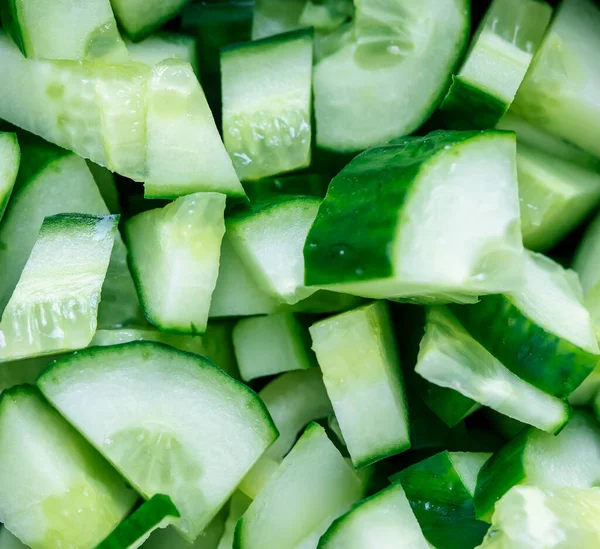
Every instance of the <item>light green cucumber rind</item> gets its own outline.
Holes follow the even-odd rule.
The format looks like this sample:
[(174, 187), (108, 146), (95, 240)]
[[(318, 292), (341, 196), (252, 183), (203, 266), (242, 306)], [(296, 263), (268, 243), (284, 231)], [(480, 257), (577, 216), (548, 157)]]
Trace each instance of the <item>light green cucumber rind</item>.
[(0, 132), (0, 221), (1, 221), (7, 206), (14, 187), (19, 169), (20, 159), (21, 158), (20, 149), (16, 134)]

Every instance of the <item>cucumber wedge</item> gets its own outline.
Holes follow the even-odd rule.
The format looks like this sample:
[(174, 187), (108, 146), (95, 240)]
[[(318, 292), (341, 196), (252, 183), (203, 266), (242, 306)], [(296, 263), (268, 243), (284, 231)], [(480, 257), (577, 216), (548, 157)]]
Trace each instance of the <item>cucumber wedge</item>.
[(4, 132), (0, 132), (0, 222), (3, 216), (13, 189), (17, 176), (20, 160), (20, 150), (16, 134)]
[(236, 526), (233, 549), (294, 549), (307, 542), (306, 547), (316, 547), (318, 540), (334, 519), (347, 511), (362, 495), (362, 487), (358, 477), (326, 435), (324, 429), (317, 424), (311, 423), (263, 489), (250, 505)]
[(5, 28), (11, 35), (23, 53), (27, 57), (63, 60), (98, 60), (114, 62), (127, 61), (127, 50), (119, 34), (109, 0), (94, 0), (83, 2), (76, 0), (61, 0), (50, 2), (43, 0), (1, 0), (0, 7)]
[(387, 142), (393, 138), (411, 134), (427, 119), (447, 91), (448, 82), (466, 47), (469, 31), (469, 6), (465, 0), (426, 0), (416, 3), (412, 0), (355, 0), (355, 13), (351, 28), (329, 53), (316, 64), (314, 72), (314, 86), (317, 133), (317, 144), (321, 147), (338, 151), (357, 151)]
[(221, 52), (221, 63), (224, 141), (240, 180), (257, 180), (284, 172), (307, 167), (311, 159), (311, 103), (313, 40), (313, 29), (307, 29), (270, 38), (231, 46)]
[(324, 382), (354, 466), (358, 468), (365, 466), (410, 448), (408, 412), (401, 370), (395, 344), (389, 311), (385, 302), (381, 301), (326, 319), (310, 327), (314, 350), (322, 370)]
[(133, 275), (144, 311), (148, 320), (161, 329), (189, 333), (204, 333), (207, 325), (211, 296), (217, 282), (221, 241), (225, 232), (224, 213), (226, 196), (219, 193), (196, 193), (178, 199), (161, 209), (155, 209), (139, 214), (126, 222), (125, 229)]
[(3, 393), (0, 403), (0, 521), (24, 543), (37, 549), (54, 549), (58, 547), (76, 547), (82, 549), (92, 549), (108, 535), (130, 511), (138, 497), (92, 447), (48, 404), (34, 387), (23, 385)]
[(158, 492), (170, 496), (182, 516), (175, 525), (190, 542), (196, 539), (226, 501), (252, 465), (277, 436), (277, 432), (262, 402), (251, 390), (229, 377), (204, 358), (154, 343), (134, 342), (112, 347), (98, 347), (85, 350), (55, 363), (38, 380), (38, 386), (55, 407), (148, 499)]
[(179, 59), (189, 63), (193, 68), (196, 73), (198, 72), (197, 45), (196, 38), (182, 34), (167, 32), (158, 32), (139, 42), (135, 43), (125, 38), (125, 43), (131, 59), (136, 62), (140, 62), (150, 66), (153, 66), (167, 59)]
[(430, 549), (401, 485), (395, 484), (359, 503), (348, 513), (336, 520), (322, 537), (319, 542), (318, 549), (363, 549), (367, 547), (376, 547), (382, 549)]
[(469, 52), (460, 70), (453, 78), (453, 82), (437, 114), (441, 117), (448, 127), (458, 129), (493, 128), (508, 110), (527, 71), (534, 55), (543, 38), (552, 15), (552, 9), (547, 3), (534, 0), (494, 0), (490, 6), (477, 31)]
[(415, 371), (429, 382), (455, 391), (465, 397), (515, 419), (551, 433), (556, 433), (562, 429), (569, 419), (570, 411), (568, 404), (527, 383), (510, 371), (469, 334), (448, 308), (435, 307), (428, 310), (426, 332), (421, 343), (418, 360)]
[(554, 485), (587, 488), (597, 485), (600, 478), (600, 427), (594, 418), (586, 412), (577, 411), (563, 430), (555, 436), (530, 428), (525, 429), (485, 463), (479, 474), (475, 496), (475, 503), (477, 515), (481, 520), (490, 521), (496, 503), (513, 485), (522, 484), (541, 486)]
[(170, 19), (176, 16), (183, 7), (190, 0), (110, 0), (113, 9), (118, 22), (125, 32), (132, 40), (137, 42), (150, 34)]
[(332, 180), (328, 193), (310, 230), (304, 247), (306, 285), (372, 298), (399, 298), (422, 302), (443, 301), (473, 302), (476, 295), (513, 290), (521, 283), (523, 255), (519, 215), (514, 134), (494, 131), (480, 132), (435, 132), (425, 137), (406, 139), (403, 143), (369, 150), (357, 157)]
[(600, 36), (597, 31), (600, 26), (600, 8), (591, 0), (565, 0), (560, 4), (549, 30), (515, 99), (514, 112), (537, 126), (573, 143), (596, 156), (600, 156), (600, 66), (598, 54), (600, 50)]
[(94, 216), (78, 214), (60, 214), (45, 219), (36, 242), (18, 283), (3, 313), (0, 325), (0, 362), (48, 354), (52, 354), (82, 348), (89, 344), (96, 330), (100, 293), (106, 274), (117, 228), (118, 216)]
[(590, 315), (582, 302), (582, 292), (576, 273), (567, 270), (544, 256), (528, 252), (526, 256), (524, 284), (520, 290), (503, 295), (485, 296), (475, 305), (453, 306), (452, 310), (462, 325), (472, 337), (507, 368), (522, 379), (551, 395), (563, 398), (573, 392), (593, 370), (600, 358), (600, 353), (594, 333)]

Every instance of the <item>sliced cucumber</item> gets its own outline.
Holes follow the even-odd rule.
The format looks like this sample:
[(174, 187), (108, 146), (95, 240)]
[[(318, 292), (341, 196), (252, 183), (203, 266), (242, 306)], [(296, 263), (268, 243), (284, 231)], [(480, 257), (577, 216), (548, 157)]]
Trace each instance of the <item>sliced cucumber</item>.
[(73, 0), (61, 0), (50, 2), (43, 0), (1, 0), (0, 7), (6, 31), (10, 33), (18, 46), (26, 57), (63, 60), (79, 60), (90, 59), (114, 62), (127, 61), (127, 51), (119, 33), (109, 0), (95, 0), (84, 2)]
[(3, 313), (0, 325), (0, 362), (62, 352), (85, 347), (89, 344), (96, 330), (100, 293), (106, 274), (114, 241), (118, 219), (114, 216), (96, 216), (77, 214), (60, 214), (45, 219), (36, 242), (18, 283)]
[(140, 62), (148, 65), (153, 66), (167, 59), (179, 59), (189, 63), (193, 68), (196, 73), (198, 73), (197, 46), (195, 38), (187, 35), (168, 32), (159, 32), (148, 37), (140, 42), (135, 43), (125, 38), (125, 43), (129, 52), (131, 59), (136, 62)]
[(17, 176), (20, 160), (20, 150), (16, 134), (4, 132), (0, 132), (0, 221), (1, 221), (13, 189)]
[(144, 311), (148, 320), (161, 329), (190, 333), (203, 333), (206, 329), (212, 293), (217, 282), (221, 241), (225, 230), (224, 215), (226, 195), (217, 193), (196, 193), (178, 199), (161, 209), (155, 209), (139, 214), (126, 222), (125, 229), (133, 275)]
[(322, 370), (324, 382), (354, 466), (363, 467), (410, 448), (408, 412), (401, 370), (395, 344), (389, 311), (385, 302), (380, 301), (373, 304), (326, 319), (315, 324), (310, 329), (314, 350)]
[(551, 433), (559, 432), (569, 420), (570, 408), (565, 402), (553, 397), (524, 381), (509, 370), (470, 335), (447, 308), (437, 307), (428, 310), (426, 332), (421, 344), (418, 361), (415, 371), (430, 382), (436, 385), (451, 389), (476, 402), (489, 407), (503, 414)]
[(88, 349), (57, 362), (42, 374), (37, 383), (52, 404), (104, 454), (146, 498), (160, 492), (170, 496), (183, 517), (175, 525), (192, 542), (208, 524), (258, 458), (277, 436), (277, 432), (262, 402), (251, 390), (230, 378), (204, 358), (150, 342), (136, 342), (117, 346)]
[(362, 497), (362, 488), (360, 480), (318, 424), (311, 423), (272, 477), (251, 504), (236, 526), (234, 549), (294, 549), (309, 540), (307, 547), (316, 547), (318, 540), (334, 519), (347, 511), (354, 502)]
[(473, 302), (478, 294), (496, 293), (514, 289), (521, 283), (523, 253), (519, 217), (514, 134), (494, 131), (481, 132), (435, 132), (426, 137), (407, 139), (404, 143), (369, 150), (356, 158), (334, 178), (307, 238), (305, 249), (305, 280), (308, 285), (374, 298), (401, 298), (429, 302), (433, 300)]
[(317, 141), (320, 147), (341, 151), (358, 151), (413, 132), (427, 119), (447, 90), (448, 81), (465, 49), (469, 32), (469, 6), (464, 0), (426, 0), (416, 3), (411, 0), (355, 0), (356, 11), (351, 30), (315, 66), (314, 83)]
[(361, 502), (348, 513), (335, 521), (319, 541), (318, 549), (363, 549), (367, 547), (376, 547), (380, 549), (427, 549), (431, 546), (427, 542), (411, 508), (401, 485), (395, 484)]
[(473, 549), (481, 542), (488, 528), (487, 524), (476, 519), (473, 499), (479, 470), (492, 454), (464, 452), (450, 452), (444, 451), (409, 467), (394, 475), (390, 480), (401, 483), (412, 508), (425, 537), (431, 545), (437, 549)]
[(597, 31), (600, 26), (600, 8), (591, 0), (564, 0), (559, 7), (548, 32), (516, 97), (513, 111), (537, 126), (571, 142), (591, 153), (600, 156), (600, 67), (598, 53), (600, 49), (600, 36)]
[(456, 75), (438, 113), (449, 127), (458, 129), (491, 128), (495, 126), (509, 108), (526, 73), (534, 55), (543, 38), (552, 15), (552, 9), (547, 3), (534, 0), (494, 0), (480, 25), (465, 61)]
[(190, 0), (110, 0), (113, 9), (118, 22), (129, 37), (135, 41), (139, 41), (150, 34), (170, 19), (176, 16), (183, 7)]
[(589, 314), (582, 302), (582, 292), (577, 275), (542, 255), (526, 253), (524, 284), (519, 291), (497, 296), (483, 296), (478, 304), (452, 308), (453, 312), (470, 335), (506, 367), (519, 377), (551, 395), (563, 398), (568, 396), (591, 372), (600, 359), (600, 354)]
[(222, 51), (221, 62), (224, 142), (241, 180), (256, 180), (308, 166), (311, 159), (311, 99), (313, 44), (313, 29), (306, 29), (270, 38), (233, 46)]
[(479, 475), (475, 497), (477, 516), (482, 520), (490, 521), (496, 502), (513, 486), (519, 484), (529, 484), (539, 486), (553, 485), (586, 488), (597, 485), (600, 479), (600, 427), (593, 417), (582, 411), (577, 411), (563, 430), (555, 436), (530, 428), (525, 429), (498, 452), (484, 465)]
[(76, 547), (82, 549), (92, 549), (108, 535), (127, 514), (136, 502), (138, 495), (128, 488), (118, 475), (88, 443), (48, 404), (33, 386), (19, 386), (3, 393), (0, 403), (0, 519), (23, 543), (37, 549), (54, 549), (58, 547)]
[(147, 95), (147, 154), (148, 174), (145, 180), (145, 196), (149, 198), (169, 198), (200, 191), (219, 191), (231, 196), (244, 197), (244, 192), (219, 134), (204, 94), (190, 64), (170, 58), (155, 66), (148, 84)]

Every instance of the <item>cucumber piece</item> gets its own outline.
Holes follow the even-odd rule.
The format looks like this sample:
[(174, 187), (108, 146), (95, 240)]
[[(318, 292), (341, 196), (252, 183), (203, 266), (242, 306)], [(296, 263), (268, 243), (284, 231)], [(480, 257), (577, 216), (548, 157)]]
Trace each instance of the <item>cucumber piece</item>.
[(397, 482), (402, 485), (413, 511), (427, 541), (437, 549), (473, 549), (481, 542), (488, 528), (487, 524), (476, 519), (473, 498), (479, 470), (492, 454), (482, 453), (444, 451), (429, 458), (410, 466), (391, 477), (392, 482)]
[(532, 428), (525, 429), (486, 462), (479, 474), (475, 497), (475, 505), (478, 518), (489, 522), (496, 502), (513, 486), (523, 484), (542, 486), (552, 485), (585, 488), (597, 485), (600, 478), (600, 427), (592, 416), (582, 411), (576, 411), (567, 425), (558, 435), (554, 436)]
[(600, 156), (600, 65), (597, 60), (600, 47), (600, 36), (597, 31), (600, 26), (600, 8), (591, 0), (564, 0), (558, 8), (549, 30), (517, 94), (514, 104), (514, 112), (537, 126), (573, 143), (596, 156)]
[(272, 36), (281, 34), (301, 28), (300, 19), (307, 3), (307, 0), (290, 0), (284, 4), (276, 0), (255, 0), (255, 4), (254, 15), (252, 23), (252, 40), (258, 40)]
[(20, 159), (20, 149), (16, 134), (5, 132), (0, 132), (0, 221), (2, 221), (3, 216), (14, 187), (19, 167)]
[(125, 43), (129, 52), (130, 57), (134, 62), (138, 62), (153, 66), (167, 59), (180, 59), (190, 64), (193, 68), (195, 73), (198, 73), (197, 44), (195, 38), (187, 35), (163, 31), (154, 34), (137, 43), (133, 42), (126, 38)]
[(329, 183), (329, 179), (323, 174), (312, 174), (291, 175), (280, 177), (276, 177), (258, 181), (252, 181), (244, 182), (243, 186), (250, 200), (254, 202), (269, 198), (273, 195), (287, 194), (292, 195), (302, 195), (313, 196), (321, 198), (325, 197)]
[(416, 3), (411, 0), (355, 0), (355, 15), (351, 29), (335, 48), (315, 64), (314, 85), (317, 143), (320, 147), (345, 152), (362, 150), (400, 136), (411, 134), (429, 117), (447, 90), (448, 81), (466, 47), (469, 31), (469, 5), (463, 0), (426, 0)]
[(521, 283), (523, 254), (519, 215), (514, 134), (494, 131), (480, 132), (435, 132), (425, 137), (406, 139), (400, 144), (371, 149), (357, 157), (333, 179), (304, 247), (306, 285), (372, 298), (408, 298), (420, 302), (443, 301), (473, 302), (478, 294), (497, 293), (514, 289)]
[(25, 545), (5, 527), (0, 528), (0, 549), (27, 549), (29, 548)]
[(421, 342), (419, 356), (415, 371), (430, 382), (436, 385), (451, 389), (474, 401), (515, 419), (551, 433), (556, 433), (562, 429), (569, 419), (570, 409), (567, 403), (553, 397), (524, 381), (509, 370), (469, 334), (447, 307), (435, 307), (428, 310), (426, 332)]
[(358, 477), (329, 439), (322, 427), (315, 423), (311, 423), (263, 489), (254, 500), (237, 524), (233, 547), (237, 549), (294, 549), (306, 542), (306, 547), (316, 547), (318, 540), (334, 519), (347, 511), (362, 495), (362, 487)]
[(180, 517), (179, 512), (169, 497), (162, 494), (156, 494), (146, 501), (120, 524), (110, 535), (97, 545), (95, 549), (136, 549), (143, 545), (149, 538), (153, 531), (166, 528), (176, 519)]
[(231, 157), (237, 173), (241, 180), (256, 180), (309, 166), (311, 158), (311, 99), (313, 44), (313, 29), (307, 29), (245, 44), (230, 46), (222, 51), (221, 56), (223, 130), (225, 146)]
[(600, 358), (600, 354), (589, 314), (582, 302), (582, 291), (576, 274), (564, 268), (543, 255), (528, 252), (526, 256), (524, 284), (520, 290), (503, 295), (483, 296), (478, 304), (465, 306), (452, 306), (453, 313), (473, 338), (507, 368), (522, 379), (549, 394), (562, 398), (567, 397), (592, 371)]
[(182, 516), (175, 525), (190, 542), (199, 536), (253, 464), (277, 436), (277, 432), (262, 402), (251, 390), (229, 377), (204, 358), (154, 343), (134, 342), (122, 345), (87, 349), (55, 363), (38, 379), (38, 386), (55, 407), (147, 498), (159, 492), (170, 496)]
[(441, 117), (448, 126), (456, 129), (493, 128), (508, 110), (526, 74), (534, 55), (542, 40), (552, 15), (552, 9), (547, 3), (534, 0), (494, 0), (490, 6), (476, 33), (473, 43), (461, 68), (453, 78), (453, 82), (437, 114)]
[(562, 549), (595, 549), (600, 541), (600, 529), (597, 518), (600, 511), (600, 488), (585, 489), (546, 487), (518, 486), (512, 489), (498, 502), (489, 534), (479, 549), (539, 549), (543, 548)]
[(410, 446), (408, 412), (401, 369), (397, 353), (389, 311), (385, 302), (381, 301), (318, 322), (310, 328), (314, 350), (322, 370), (324, 382), (354, 466), (359, 468), (407, 450)]
[(37, 549), (54, 549), (58, 547), (76, 547), (82, 549), (92, 549), (117, 526), (133, 507), (138, 496), (128, 488), (118, 475), (88, 443), (48, 404), (34, 387), (23, 385), (6, 391), (0, 400), (0, 520), (24, 543)]
[(551, 248), (581, 223), (600, 203), (600, 173), (583, 168), (519, 143), (517, 151), (517, 163), (522, 231), (524, 244), (529, 250), (544, 251)]
[(350, 512), (335, 521), (319, 541), (318, 549), (363, 549), (367, 547), (377, 547), (381, 549), (426, 549), (430, 548), (416, 519), (401, 485), (395, 484), (381, 491), (356, 505)]
[(308, 369), (317, 365), (314, 355), (310, 349), (310, 338), (307, 330), (293, 313), (280, 313), (267, 316), (256, 317), (240, 320), (236, 325), (233, 331), (233, 344), (242, 379), (248, 381), (257, 378), (294, 370)]
[(79, 214), (61, 214), (45, 218), (38, 237), (16, 287), (3, 313), (0, 325), (0, 362), (67, 351), (82, 348), (89, 344), (96, 330), (100, 294), (110, 259), (118, 218), (114, 216), (95, 216)]
[(231, 239), (231, 243), (245, 265), (262, 290), (277, 299), (281, 303), (293, 304), (312, 295), (317, 289), (304, 286), (304, 258), (302, 252), (308, 232), (314, 220), (321, 201), (313, 197), (278, 197), (268, 201), (253, 204), (250, 210), (244, 210), (230, 216), (227, 221), (227, 231)]
[(245, 194), (219, 134), (204, 94), (190, 64), (180, 60), (170, 59), (160, 63), (153, 68), (147, 89), (147, 176), (145, 180), (145, 198), (170, 198), (201, 191), (213, 191), (222, 192), (230, 196), (244, 198)]
[(5, 29), (12, 37), (23, 53), (27, 57), (62, 60), (99, 60), (119, 63), (127, 60), (127, 50), (119, 33), (109, 0), (93, 0), (85, 2), (74, 0), (61, 0), (50, 2), (43, 0), (1, 0), (0, 7)]
[(115, 214), (122, 214), (120, 203), (119, 195), (113, 172), (104, 167), (98, 165), (93, 162), (88, 160), (86, 163), (97, 185), (103, 200), (108, 208), (110, 213)]
[(225, 231), (224, 214), (226, 196), (218, 193), (196, 193), (178, 199), (161, 209), (155, 209), (139, 214), (127, 221), (125, 229), (133, 275), (145, 314), (150, 322), (162, 329), (188, 333), (204, 333), (207, 325), (211, 296), (217, 281), (221, 241)]

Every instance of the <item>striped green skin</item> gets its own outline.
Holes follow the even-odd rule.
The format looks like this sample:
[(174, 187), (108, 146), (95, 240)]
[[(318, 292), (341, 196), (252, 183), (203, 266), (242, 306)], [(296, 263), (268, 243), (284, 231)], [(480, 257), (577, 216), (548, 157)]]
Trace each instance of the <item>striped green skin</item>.
[(448, 452), (444, 451), (409, 467), (391, 477), (391, 481), (401, 483), (427, 540), (437, 549), (472, 549), (481, 543), (489, 525), (476, 519), (473, 497), (456, 470)]
[(143, 544), (150, 534), (157, 528), (163, 528), (167, 526), (170, 520), (181, 517), (179, 512), (169, 497), (162, 494), (156, 494), (137, 509), (128, 517), (108, 536), (101, 543), (97, 545), (96, 549), (135, 549)]
[(468, 332), (506, 367), (521, 378), (551, 395), (564, 399), (577, 388), (593, 370), (599, 359), (598, 355), (589, 353), (544, 329), (531, 320), (505, 295), (482, 296), (478, 304), (463, 306), (451, 306), (451, 309)]
[(452, 389), (438, 386), (419, 377), (417, 383), (419, 384), (421, 397), (427, 405), (448, 427), (455, 427), (464, 419), (480, 409), (481, 405), (471, 399)]

